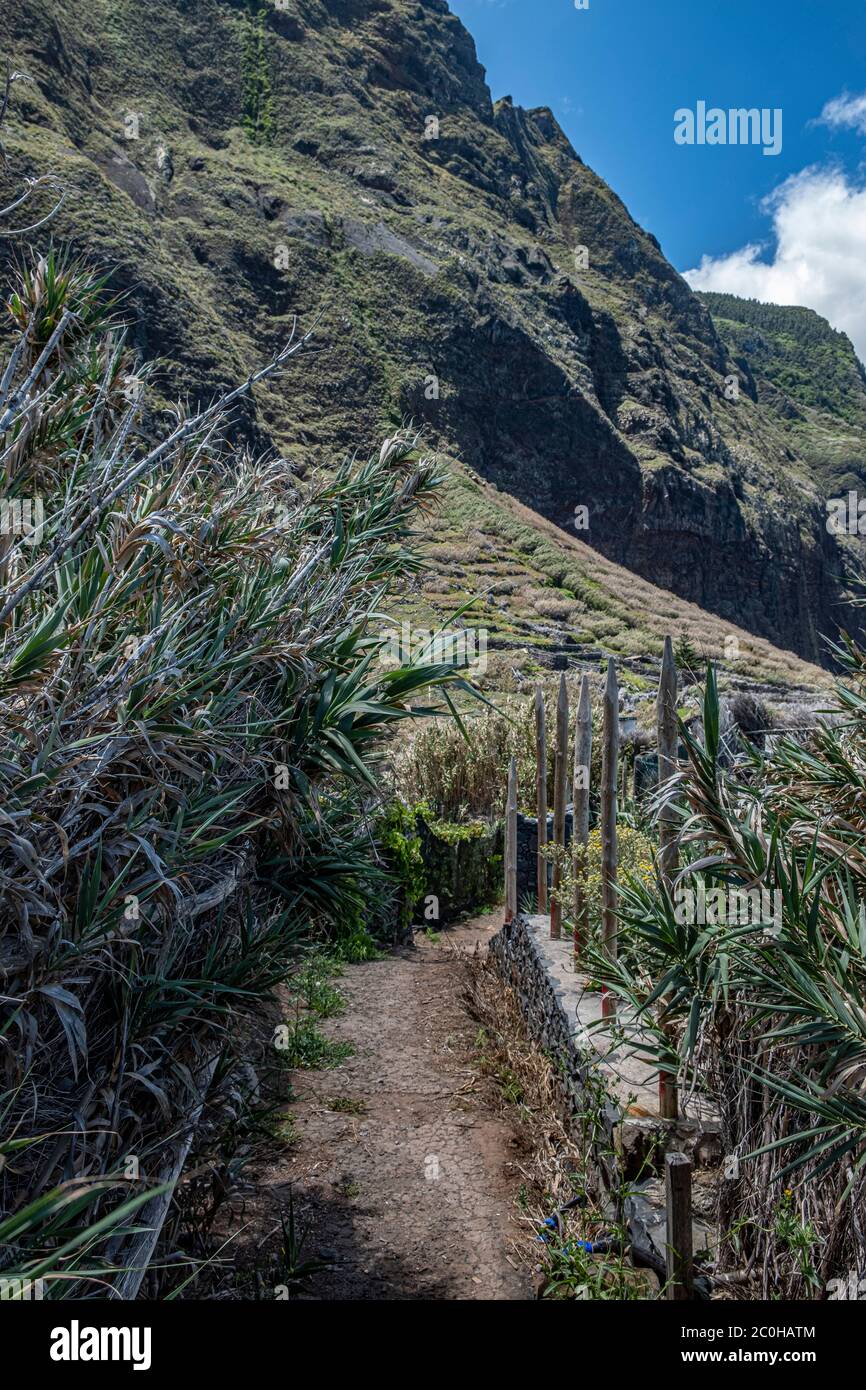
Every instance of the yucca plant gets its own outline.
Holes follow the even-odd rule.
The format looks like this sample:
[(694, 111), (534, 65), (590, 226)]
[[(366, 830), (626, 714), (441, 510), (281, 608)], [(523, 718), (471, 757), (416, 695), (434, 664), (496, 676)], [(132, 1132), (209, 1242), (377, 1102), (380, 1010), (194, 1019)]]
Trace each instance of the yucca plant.
[[(626, 1004), (619, 1027), (648, 1060), (678, 1067), (686, 1092), (694, 1085), (714, 1098), (722, 1116), (728, 1178), (721, 1186), (721, 1221), (728, 1236), (722, 1259), (746, 1268), (764, 1296), (813, 1296), (835, 1275), (866, 1264), (863, 1230), (866, 1156), (866, 864), (866, 656), (851, 643), (838, 653), (847, 670), (838, 688), (838, 704), (845, 717), (820, 728), (806, 743), (786, 737), (765, 757), (755, 749), (730, 771), (719, 763), (719, 698), (712, 668), (707, 675), (703, 709), (704, 743), (680, 728), (689, 763), (661, 794), (680, 816), (683, 868), (675, 886), (628, 879), (620, 890), (620, 961), (613, 966), (590, 944), (591, 968)], [(774, 911), (767, 921), (694, 920), (680, 908), (687, 887), (702, 894), (765, 891)], [(660, 1030), (656, 1013), (663, 997), (673, 1032)]]
[[(441, 475), (410, 433), (397, 433), (367, 464), (341, 464), (330, 477), (301, 490), (288, 464), (223, 447), (223, 428), (234, 400), (299, 352), (304, 340), (293, 339), (260, 373), (197, 415), (179, 414), (159, 435), (145, 418), (145, 377), (133, 362), (101, 279), (75, 261), (48, 256), (26, 272), (8, 302), (14, 334), (10, 360), (0, 378), (0, 473), (5, 492), (38, 489), (45, 510), (41, 536), (7, 534), (0, 586), (0, 1058), (13, 1099), (4, 1124), (24, 1144), (0, 1174), (0, 1207), (10, 1212), (40, 1199), (61, 1180), (107, 1179), (134, 1156), (146, 1184), (172, 1180), (218, 1063), (223, 1071), (238, 1017), (260, 1008), (302, 938), (356, 929), (381, 906), (377, 849), (370, 829), (385, 735), (403, 720), (454, 710), (453, 692), (472, 693), (461, 673), (448, 663), (389, 667), (379, 658), (387, 595), (418, 570), (412, 518), (434, 502)], [(117, 1198), (94, 1187), (98, 1221)]]
[(131, 1235), (137, 1230), (132, 1217), (157, 1194), (149, 1189), (112, 1205), (100, 1217), (93, 1217), (93, 1211), (108, 1194), (113, 1194), (121, 1185), (108, 1181), (93, 1181), (85, 1183), (73, 1182), (53, 1188), (0, 1222), (0, 1245), (4, 1250), (4, 1260), (0, 1274), (0, 1296), (5, 1300), (80, 1298), (110, 1291), (117, 1269), (104, 1256), (106, 1239), (111, 1235)]

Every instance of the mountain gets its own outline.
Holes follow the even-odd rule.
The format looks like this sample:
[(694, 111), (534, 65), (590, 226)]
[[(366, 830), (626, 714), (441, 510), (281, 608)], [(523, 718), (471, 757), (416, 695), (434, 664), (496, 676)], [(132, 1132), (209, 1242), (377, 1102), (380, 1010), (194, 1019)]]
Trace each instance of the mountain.
[(797, 457), (808, 465), (814, 477), (822, 481), (828, 496), (844, 495), (849, 489), (863, 490), (866, 479), (866, 373), (847, 334), (833, 329), (822, 317), (810, 309), (773, 305), (716, 293), (700, 294), (728, 351), (745, 378), (750, 395), (779, 423)]
[[(569, 556), (593, 552), (714, 615), (811, 661), (823, 660), (822, 635), (860, 622), (849, 601), (847, 572), (859, 542), (839, 541), (826, 528), (826, 486), (833, 457), (857, 474), (856, 421), (835, 396), (823, 398), (806, 344), (798, 358), (797, 389), (819, 392), (811, 405), (779, 381), (780, 336), (766, 328), (763, 356), (753, 362), (735, 316), (715, 320), (608, 186), (579, 158), (548, 109), (523, 110), (506, 97), (493, 103), (470, 35), (441, 0), (149, 0), (147, 5), (84, 0), (65, 10), (47, 0), (4, 0), (5, 41), (12, 63), (32, 80), (19, 84), (6, 138), (9, 186), (24, 173), (54, 169), (68, 190), (52, 234), (114, 267), (114, 282), (129, 294), (137, 350), (164, 361), (163, 392), (201, 397), (246, 373), (286, 337), (296, 314), (303, 329), (316, 324), (316, 346), (283, 380), (263, 386), (239, 428), (294, 460), (300, 475), (409, 418), (458, 465), (460, 484), (490, 485), (517, 505), (530, 534), (537, 514), (562, 529)], [(643, 627), (635, 611), (614, 635)], [(742, 377), (738, 399), (728, 399), (732, 377)], [(796, 430), (789, 410), (799, 410), (807, 427)]]

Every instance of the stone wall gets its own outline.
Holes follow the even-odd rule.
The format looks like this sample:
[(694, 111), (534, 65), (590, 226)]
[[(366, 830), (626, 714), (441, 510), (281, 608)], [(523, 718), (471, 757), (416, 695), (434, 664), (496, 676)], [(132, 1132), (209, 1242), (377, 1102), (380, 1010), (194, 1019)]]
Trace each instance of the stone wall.
[[(537, 819), (519, 813), (517, 820), (517, 902), (519, 907), (537, 906), (537, 861), (538, 827)], [(570, 804), (566, 809), (565, 828), (565, 844), (570, 844), (573, 831), (573, 808)], [(553, 816), (551, 812), (548, 816), (547, 829), (547, 837), (549, 843), (553, 837)], [(548, 864), (548, 887), (552, 882), (552, 865)]]
[[(553, 1061), (557, 1106), (589, 1159), (599, 1193), (615, 1204), (618, 1197), (633, 1246), (642, 1252), (644, 1262), (663, 1272), (665, 1255), (665, 1200), (663, 1179), (659, 1175), (665, 1151), (687, 1152), (696, 1168), (715, 1168), (721, 1159), (719, 1124), (704, 1102), (696, 1100), (690, 1115), (671, 1122), (657, 1118), (657, 1075), (627, 1052), (601, 1051), (588, 1027), (601, 1015), (601, 1000), (575, 968), (571, 939), (550, 940), (548, 916), (520, 914), (493, 937), (488, 948), (503, 979), (515, 990), (530, 1037)], [(694, 1239), (696, 1252), (714, 1241), (710, 1208), (694, 1212)]]
[(461, 839), (450, 839), (437, 834), (420, 815), (416, 823), (421, 842), (421, 853), (424, 865), (427, 893), (438, 898), (439, 911), (438, 924), (447, 925), (464, 913), (478, 910), (502, 899), (504, 882), (504, 823), (500, 822), (491, 826), (483, 834)]
[[(491, 940), (489, 948), (501, 975), (517, 994), (528, 1031), (534, 1042), (550, 1056), (554, 1064), (556, 1096), (561, 1113), (578, 1123), (598, 1094), (598, 1084), (592, 1073), (591, 1054), (578, 1044), (579, 1031), (575, 1004), (567, 985), (550, 967), (550, 952), (545, 950), (544, 932), (549, 918), (519, 914), (510, 924), (506, 924)], [(620, 1117), (618, 1108), (606, 1097), (601, 1104), (601, 1112), (609, 1144), (600, 1147), (612, 1148)], [(571, 949), (568, 939), (559, 943), (551, 943), (557, 955), (562, 956)]]

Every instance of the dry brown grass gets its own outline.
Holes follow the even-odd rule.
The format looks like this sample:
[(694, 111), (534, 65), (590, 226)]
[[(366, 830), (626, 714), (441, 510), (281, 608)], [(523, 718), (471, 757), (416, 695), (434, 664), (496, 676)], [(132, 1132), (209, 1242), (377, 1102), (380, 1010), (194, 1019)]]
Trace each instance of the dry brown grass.
[[(516, 1219), (521, 1233), (515, 1247), (524, 1262), (538, 1266), (539, 1247), (536, 1238), (543, 1221), (551, 1212), (586, 1190), (588, 1182), (584, 1155), (557, 1110), (555, 1073), (551, 1061), (528, 1037), (517, 994), (498, 975), (489, 957), (476, 954), (465, 959), (466, 968), (464, 1000), (472, 1018), (479, 1024), (478, 1049), (480, 1070), (497, 1084), (504, 1108), (517, 1132), (523, 1159), (519, 1166), (524, 1182), (524, 1205)], [(508, 1098), (519, 1090), (520, 1103)]]
[[(521, 1157), (518, 1166), (522, 1179), (515, 1218), (518, 1233), (513, 1246), (517, 1258), (536, 1273), (538, 1298), (640, 1299), (657, 1296), (658, 1283), (645, 1271), (633, 1268), (628, 1255), (570, 1257), (567, 1250), (575, 1241), (596, 1239), (611, 1229), (607, 1200), (599, 1188), (591, 1155), (595, 1119), (589, 1114), (581, 1118), (585, 1144), (576, 1141), (574, 1121), (564, 1118), (557, 1099), (557, 1078), (552, 1060), (529, 1039), (517, 995), (497, 972), (490, 958), (477, 953), (464, 959), (466, 983), (463, 998), (469, 1013), (479, 1026), (477, 1044), (479, 1069), (498, 1090), (501, 1107), (515, 1131)], [(546, 1219), (558, 1214), (559, 1228), (547, 1245), (538, 1240)], [(564, 1212), (559, 1209), (576, 1199), (578, 1204)]]

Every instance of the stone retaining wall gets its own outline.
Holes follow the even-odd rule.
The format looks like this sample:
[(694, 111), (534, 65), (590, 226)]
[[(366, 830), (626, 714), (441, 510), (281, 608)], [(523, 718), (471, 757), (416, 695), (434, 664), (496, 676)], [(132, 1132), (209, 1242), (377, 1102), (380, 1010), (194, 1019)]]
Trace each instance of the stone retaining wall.
[[(687, 1152), (697, 1169), (717, 1167), (721, 1154), (719, 1125), (703, 1103), (696, 1102), (691, 1118), (663, 1122), (656, 1111), (657, 1077), (629, 1054), (600, 1053), (586, 1027), (601, 1014), (601, 997), (588, 989), (584, 978), (575, 970), (571, 940), (550, 941), (548, 917), (520, 914), (493, 937), (488, 948), (503, 979), (515, 990), (531, 1039), (549, 1055), (554, 1065), (556, 1096), (560, 1112), (585, 1150), (587, 1145), (599, 1192), (611, 1198), (625, 1191), (623, 1212), (633, 1243), (665, 1261), (665, 1199), (663, 1181), (659, 1176), (665, 1151)], [(710, 1213), (696, 1209), (694, 1227), (695, 1251), (711, 1243), (712, 1222)]]
[(500, 822), (489, 827), (483, 834), (463, 839), (446, 839), (431, 829), (421, 815), (416, 822), (419, 836), (426, 883), (425, 893), (433, 895), (438, 899), (439, 915), (437, 921), (425, 925), (447, 925), (464, 913), (478, 910), (502, 899), (504, 872), (504, 823)]
[[(576, 1122), (594, 1103), (600, 1089), (591, 1069), (590, 1054), (578, 1045), (577, 1018), (567, 990), (549, 969), (542, 946), (544, 939), (540, 932), (532, 930), (531, 923), (547, 923), (549, 919), (519, 914), (510, 924), (506, 924), (491, 940), (489, 948), (500, 973), (517, 994), (530, 1037), (551, 1057), (554, 1064), (557, 1101), (562, 1114)], [(619, 1110), (608, 1097), (601, 1104), (604, 1126), (612, 1148), (620, 1115)]]
[[(517, 821), (517, 902), (520, 907), (527, 904), (537, 905), (537, 869), (538, 823), (537, 818), (518, 814)], [(570, 804), (566, 809), (565, 828), (565, 845), (571, 844), (573, 829), (573, 808)], [(548, 816), (547, 827), (547, 841), (551, 843), (553, 836), (553, 816), (551, 812)], [(552, 885), (552, 865), (548, 863), (548, 886)]]

